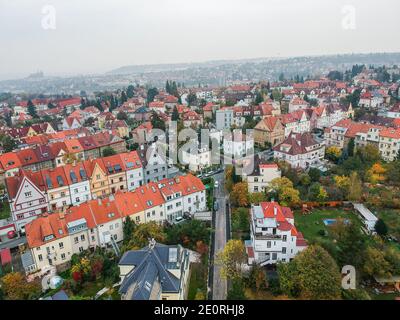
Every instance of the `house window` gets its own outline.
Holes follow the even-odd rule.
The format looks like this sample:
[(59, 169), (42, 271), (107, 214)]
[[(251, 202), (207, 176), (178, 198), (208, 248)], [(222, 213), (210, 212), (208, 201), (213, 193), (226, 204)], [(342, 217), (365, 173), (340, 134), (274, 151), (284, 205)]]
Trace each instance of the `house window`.
[(287, 240), (287, 236), (285, 235), (283, 235), (282, 240), (286, 242)]
[(81, 240), (84, 241), (85, 241), (85, 235), (81, 235)]
[(267, 248), (271, 248), (271, 242), (269, 240), (267, 243)]
[(63, 252), (61, 255), (61, 259), (64, 260), (65, 260), (65, 254)]
[(79, 242), (79, 240), (77, 236), (76, 238), (75, 236), (74, 241), (75, 244)]
[(62, 249), (64, 248), (63, 242), (60, 242), (59, 244), (59, 248)]
[(39, 261), (43, 261), (43, 258), (41, 254), (39, 254), (38, 257)]
[(79, 252), (83, 252), (83, 250), (84, 252), (83, 247), (79, 247)]
[(285, 254), (286, 254), (286, 247), (282, 247), (282, 253)]
[(32, 196), (32, 192), (26, 192), (25, 195), (25, 197), (31, 197)]

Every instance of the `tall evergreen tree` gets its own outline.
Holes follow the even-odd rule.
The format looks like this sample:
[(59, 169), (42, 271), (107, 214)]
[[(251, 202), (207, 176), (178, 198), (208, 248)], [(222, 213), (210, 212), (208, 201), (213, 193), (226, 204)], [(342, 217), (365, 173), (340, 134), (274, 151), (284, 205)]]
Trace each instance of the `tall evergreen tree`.
[(178, 121), (179, 119), (179, 113), (177, 107), (175, 106), (172, 113), (171, 120), (174, 121)]
[(32, 115), (32, 118), (36, 118), (38, 117), (36, 107), (30, 99), (27, 104), (27, 107), (28, 113), (31, 117)]

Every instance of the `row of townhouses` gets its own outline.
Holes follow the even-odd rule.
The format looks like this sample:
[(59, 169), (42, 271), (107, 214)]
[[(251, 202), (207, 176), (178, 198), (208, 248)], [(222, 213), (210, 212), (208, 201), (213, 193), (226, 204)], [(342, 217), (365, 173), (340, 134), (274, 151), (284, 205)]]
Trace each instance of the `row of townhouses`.
[(206, 210), (206, 198), (205, 187), (199, 178), (189, 174), (169, 179), (165, 179), (157, 183), (153, 182), (139, 187), (131, 192), (118, 192), (105, 198), (99, 198), (53, 213), (43, 213), (25, 226), (30, 259), (31, 264), (25, 267), (27, 272), (34, 272), (50, 265), (58, 266), (68, 262), (73, 254), (97, 247), (112, 247), (118, 251), (117, 243), (123, 240), (123, 222), (128, 217), (137, 224), (153, 221), (160, 224), (166, 221), (173, 223), (184, 215)]
[(399, 154), (400, 150), (400, 129), (371, 124), (369, 123), (356, 123), (349, 119), (340, 121), (330, 128), (325, 129), (324, 137), (327, 146), (335, 146), (341, 149), (347, 148), (349, 142), (353, 138), (356, 147), (364, 146), (367, 144), (373, 144), (378, 148), (382, 158), (386, 161), (394, 161)]
[[(95, 159), (101, 157), (104, 150), (110, 147), (117, 153), (126, 152), (126, 142), (119, 137), (105, 132), (101, 132), (93, 135), (85, 135), (74, 138), (65, 138), (60, 141), (55, 141), (44, 145), (39, 139), (37, 145), (29, 147), (0, 155), (0, 183), (3, 183), (5, 178), (12, 176), (18, 172), (20, 168), (35, 171), (47, 168), (54, 168), (62, 166), (75, 160), (82, 160)], [(38, 139), (41, 135), (32, 137)]]
[(278, 116), (266, 117), (259, 122), (254, 129), (254, 140), (257, 145), (265, 146), (267, 144), (274, 146), (280, 143), (292, 133), (304, 133), (312, 131), (314, 129), (323, 129), (332, 126), (339, 121), (344, 119), (353, 118), (354, 116), (354, 111), (350, 103), (348, 107), (338, 104), (330, 104), (312, 108), (303, 109), (301, 108), (297, 109), (289, 113)]
[(72, 205), (78, 205), (89, 200), (107, 196), (118, 191), (133, 190), (143, 184), (144, 175), (141, 161), (136, 151), (132, 151), (98, 159), (76, 162), (52, 169), (46, 169), (38, 171), (20, 170), (13, 176), (6, 178), (6, 184), (11, 212), (17, 230), (21, 230), (24, 225), (34, 219), (40, 214), (47, 211), (52, 211)]

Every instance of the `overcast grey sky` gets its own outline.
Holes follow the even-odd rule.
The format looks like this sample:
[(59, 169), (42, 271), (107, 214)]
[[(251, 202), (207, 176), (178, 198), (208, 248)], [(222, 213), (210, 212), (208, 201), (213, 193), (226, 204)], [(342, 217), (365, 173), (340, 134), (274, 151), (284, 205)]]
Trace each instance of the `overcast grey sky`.
[[(0, 79), (23, 76), (41, 69), (47, 74), (71, 74), (104, 72), (124, 65), (204, 61), (208, 60), (345, 53), (358, 52), (400, 52), (399, 32), (400, 28), (400, 0), (184, 0), (0, 0)], [(48, 16), (41, 12), (46, 4), (55, 8), (55, 29), (44, 29), (41, 22)], [(352, 19), (351, 7), (344, 7), (351, 5), (355, 10), (355, 25)]]

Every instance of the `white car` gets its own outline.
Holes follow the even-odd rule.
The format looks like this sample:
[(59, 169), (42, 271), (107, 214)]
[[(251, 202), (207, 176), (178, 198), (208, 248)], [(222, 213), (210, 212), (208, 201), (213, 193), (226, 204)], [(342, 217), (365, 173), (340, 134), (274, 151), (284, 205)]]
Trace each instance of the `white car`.
[(219, 182), (217, 181), (215, 181), (214, 186), (216, 188), (218, 188), (219, 184)]

